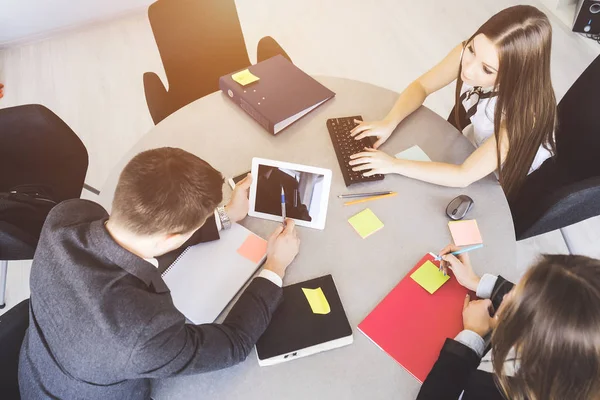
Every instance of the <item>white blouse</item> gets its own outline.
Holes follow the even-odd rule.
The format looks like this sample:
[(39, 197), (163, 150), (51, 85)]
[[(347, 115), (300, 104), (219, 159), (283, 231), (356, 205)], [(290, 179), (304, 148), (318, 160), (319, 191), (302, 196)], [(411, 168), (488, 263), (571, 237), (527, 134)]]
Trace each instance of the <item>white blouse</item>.
[[(491, 93), (491, 89), (482, 89), (478, 92), (476, 88), (464, 83), (461, 89), (461, 96), (462, 104), (466, 111), (471, 124), (463, 129), (463, 133), (477, 149), (489, 138), (494, 135), (494, 114), (497, 100), (497, 96)], [(545, 147), (540, 146), (532, 163), (529, 173), (539, 168), (544, 161), (553, 155)]]

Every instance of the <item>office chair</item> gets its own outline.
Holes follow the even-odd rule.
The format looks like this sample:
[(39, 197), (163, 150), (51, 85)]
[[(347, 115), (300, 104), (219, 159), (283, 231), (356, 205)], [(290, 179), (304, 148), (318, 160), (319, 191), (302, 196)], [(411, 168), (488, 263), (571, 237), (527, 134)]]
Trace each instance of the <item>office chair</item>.
[[(144, 73), (143, 80), (147, 105), (153, 121), (157, 124), (175, 111), (196, 100), (219, 89), (218, 84), (219, 77), (251, 65), (248, 55), (234, 0), (160, 0), (149, 6), (148, 15), (152, 29), (168, 80), (168, 91), (157, 74), (150, 72)], [(280, 54), (289, 59), (289, 57), (276, 41), (270, 37), (265, 37), (258, 43), (258, 62)]]
[(558, 125), (556, 129), (557, 154), (544, 162), (540, 168), (529, 175), (516, 199), (510, 204), (517, 238), (519, 240), (538, 235), (576, 223), (600, 214), (600, 164), (597, 159), (600, 152), (600, 120), (598, 112), (600, 101), (600, 57), (598, 57), (588, 67), (567, 92), (558, 105), (557, 113)]
[(29, 299), (26, 299), (0, 316), (0, 391), (3, 399), (20, 399), (18, 380), (18, 366), (20, 349), (29, 324)]
[(55, 204), (64, 200), (80, 197), (88, 165), (88, 155), (85, 147), (78, 137), (61, 119), (48, 109), (40, 105), (25, 105), (22, 106), (0, 109), (0, 308), (5, 307), (5, 292), (7, 267), (8, 261), (32, 259), (46, 215)]

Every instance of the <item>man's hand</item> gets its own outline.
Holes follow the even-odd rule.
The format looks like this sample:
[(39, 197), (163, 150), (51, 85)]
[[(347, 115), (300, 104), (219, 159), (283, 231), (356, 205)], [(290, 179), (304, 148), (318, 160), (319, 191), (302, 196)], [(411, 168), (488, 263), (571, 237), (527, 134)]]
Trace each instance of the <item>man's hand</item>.
[(291, 219), (286, 219), (286, 224), (285, 228), (281, 224), (270, 237), (268, 241), (267, 259), (264, 268), (277, 274), (283, 279), (287, 268), (295, 258), (299, 251), (300, 240), (295, 229), (295, 222)]
[(229, 202), (225, 207), (226, 212), (232, 222), (236, 223), (242, 220), (247, 216), (249, 209), (249, 191), (252, 181), (252, 175), (248, 174), (243, 180), (237, 183)]
[(490, 299), (482, 300), (470, 301), (470, 296), (467, 295), (464, 302), (463, 313), (463, 323), (464, 329), (472, 331), (483, 337), (489, 333), (496, 325), (497, 319), (490, 317), (490, 308), (492, 307), (492, 303)]

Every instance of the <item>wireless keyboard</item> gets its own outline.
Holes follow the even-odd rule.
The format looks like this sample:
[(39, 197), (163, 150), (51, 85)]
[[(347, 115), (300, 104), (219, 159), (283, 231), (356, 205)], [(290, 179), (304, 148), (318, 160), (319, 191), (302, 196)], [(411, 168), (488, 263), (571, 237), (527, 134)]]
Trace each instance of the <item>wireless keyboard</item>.
[(327, 127), (333, 144), (346, 186), (358, 183), (383, 180), (384, 176), (379, 174), (368, 177), (363, 176), (364, 171), (353, 171), (349, 163), (351, 155), (364, 151), (365, 147), (369, 148), (378, 140), (374, 137), (368, 137), (358, 140), (350, 136), (350, 132), (357, 124), (354, 119), (362, 121), (362, 116), (352, 116), (350, 117), (333, 118), (327, 120)]

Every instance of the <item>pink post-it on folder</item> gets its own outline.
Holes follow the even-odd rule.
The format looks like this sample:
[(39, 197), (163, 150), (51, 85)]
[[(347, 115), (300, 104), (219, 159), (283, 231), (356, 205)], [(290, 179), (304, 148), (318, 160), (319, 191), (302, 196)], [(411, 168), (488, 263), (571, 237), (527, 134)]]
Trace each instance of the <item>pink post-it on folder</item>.
[(240, 255), (254, 263), (258, 264), (266, 254), (267, 250), (267, 241), (251, 233), (237, 251)]
[(457, 246), (461, 246), (479, 244), (483, 242), (476, 220), (466, 220), (464, 221), (450, 221), (448, 225), (455, 244)]

